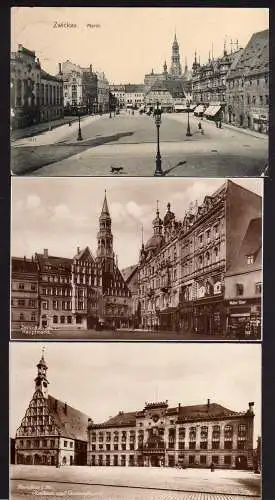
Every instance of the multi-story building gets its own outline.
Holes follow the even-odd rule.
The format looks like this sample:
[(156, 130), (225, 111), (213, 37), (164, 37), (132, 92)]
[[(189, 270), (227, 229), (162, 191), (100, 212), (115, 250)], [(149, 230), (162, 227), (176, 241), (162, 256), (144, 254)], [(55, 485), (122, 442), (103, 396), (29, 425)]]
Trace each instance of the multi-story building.
[(134, 328), (139, 326), (141, 321), (140, 310), (139, 292), (138, 285), (138, 265), (133, 265), (128, 267), (121, 270), (121, 272), (127, 286), (131, 293), (132, 317), (132, 325)]
[(254, 403), (250, 402), (247, 411), (238, 412), (230, 410), (216, 403), (212, 403), (208, 399), (206, 404), (184, 406), (180, 404), (176, 407), (169, 407), (168, 401), (151, 403), (146, 403), (143, 409), (131, 412), (120, 411), (115, 417), (111, 417), (105, 423), (96, 424), (91, 421), (88, 426), (88, 465), (121, 466), (160, 466), (173, 467), (179, 465), (190, 467), (200, 467), (205, 468), (213, 464), (218, 468), (229, 468), (249, 469), (253, 468), (253, 437)]
[(110, 91), (114, 96), (117, 102), (117, 106), (121, 109), (125, 107), (125, 84), (121, 84), (117, 85), (115, 84), (109, 85)]
[(175, 33), (174, 40), (172, 46), (170, 71), (168, 72), (166, 60), (164, 63), (163, 68), (163, 73), (155, 73), (153, 69), (152, 69), (151, 73), (146, 74), (144, 78), (145, 94), (149, 91), (152, 86), (164, 80), (176, 80), (180, 81), (184, 85), (185, 93), (190, 93), (192, 86), (192, 73), (188, 69), (187, 61), (185, 58), (185, 67), (183, 73), (180, 58), (179, 45)]
[(145, 103), (147, 107), (154, 107), (158, 101), (163, 111), (173, 111), (175, 106), (180, 104), (184, 106), (187, 100), (187, 96), (184, 88), (184, 84), (182, 80), (173, 80), (168, 79), (164, 80), (160, 80), (153, 84), (146, 94), (145, 97)]
[(264, 133), (268, 133), (269, 105), (269, 29), (253, 34), (245, 49), (239, 55), (234, 63), (232, 63), (226, 78), (226, 101), (227, 105), (225, 115), (225, 121), (242, 127), (246, 127)]
[(242, 52), (237, 46), (235, 50), (230, 53), (226, 50), (226, 46), (224, 46), (224, 51), (222, 57), (217, 58), (211, 57), (209, 52), (209, 58), (207, 63), (202, 65), (198, 62), (196, 52), (192, 68), (192, 94), (193, 102), (199, 106), (203, 106), (203, 111), (206, 117), (210, 119), (216, 118), (218, 116), (223, 119), (226, 111), (226, 82), (228, 73), (230, 68), (239, 58)]
[(11, 265), (12, 265), (11, 288), (11, 329), (14, 331), (18, 330), (23, 326), (32, 328), (39, 325), (39, 309), (40, 309), (38, 284), (39, 282), (39, 275), (36, 263), (33, 259), (28, 259), (24, 258), (12, 258)]
[(16, 432), (15, 443), (15, 463), (29, 465), (86, 465), (87, 461), (87, 427), (90, 421), (88, 416), (76, 409), (48, 394), (47, 366), (44, 357), (43, 352), (41, 359), (37, 365), (37, 375), (35, 379), (35, 390), (24, 416), (19, 427)]
[(39, 122), (40, 116), (40, 90), (41, 68), (39, 60), (35, 57), (35, 52), (27, 49), (20, 44), (19, 44), (17, 52), (11, 53), (11, 60), (10, 64), (11, 72), (10, 80), (11, 90), (10, 100), (11, 114), (11, 125), (13, 129), (20, 128)]
[(138, 272), (139, 296), (142, 324), (143, 328), (159, 328), (169, 330), (190, 331), (210, 335), (226, 332), (225, 273), (231, 269), (234, 257), (239, 252), (242, 241), (252, 220), (261, 217), (262, 209), (262, 201), (261, 197), (229, 180), (228, 180), (214, 194), (205, 196), (203, 203), (199, 206), (194, 202), (182, 220), (177, 220), (168, 203), (167, 212), (163, 220), (159, 217), (159, 209), (153, 222), (153, 235), (141, 249)]
[(239, 333), (259, 337), (261, 328), (261, 308), (262, 286), (262, 222), (261, 218), (256, 218), (251, 220), (249, 224), (240, 248), (235, 256), (231, 266), (225, 274), (225, 298), (227, 309), (227, 313), (228, 331), (231, 332), (235, 330)]
[(40, 122), (46, 121), (50, 121), (63, 117), (63, 82), (60, 74), (58, 78), (53, 76), (41, 69), (41, 75), (40, 98)]
[(30, 262), (25, 259), (12, 259), (12, 286), (11, 291), (12, 331), (20, 330), (21, 325), (34, 326), (39, 326), (43, 328), (56, 329), (73, 328), (84, 329), (97, 327), (99, 323), (114, 327), (129, 327), (132, 315), (131, 293), (124, 280), (119, 270), (113, 249), (113, 237), (111, 227), (111, 219), (105, 194), (102, 210), (99, 219), (99, 231), (97, 236), (98, 244), (96, 258), (88, 247), (81, 250), (78, 246), (76, 254), (73, 258), (66, 258), (49, 255), (48, 249), (44, 249), (43, 254), (37, 253)]
[(91, 113), (105, 113), (109, 111), (109, 84), (104, 73), (100, 72), (94, 71), (91, 64), (88, 68), (84, 68), (67, 60), (61, 64), (61, 71), (64, 83), (64, 108), (76, 108)]
[(125, 107), (131, 108), (135, 108), (136, 109), (142, 106), (144, 102), (144, 85), (142, 84), (128, 84), (126, 85), (125, 86), (125, 93), (124, 97), (125, 103)]

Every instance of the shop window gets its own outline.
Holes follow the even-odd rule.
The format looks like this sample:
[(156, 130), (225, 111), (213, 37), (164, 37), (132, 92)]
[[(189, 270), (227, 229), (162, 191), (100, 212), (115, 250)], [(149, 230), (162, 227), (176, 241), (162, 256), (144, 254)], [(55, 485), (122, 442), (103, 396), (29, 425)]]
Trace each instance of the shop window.
[(212, 455), (212, 462), (216, 465), (220, 464), (219, 463), (219, 456), (214, 455), (213, 457)]
[(195, 462), (195, 456), (194, 455), (190, 455), (189, 458), (189, 465), (193, 465)]
[(206, 455), (200, 455), (200, 463), (201, 465), (205, 465), (206, 463)]
[(244, 293), (244, 285), (242, 284), (236, 284), (236, 295), (238, 296), (242, 296)]

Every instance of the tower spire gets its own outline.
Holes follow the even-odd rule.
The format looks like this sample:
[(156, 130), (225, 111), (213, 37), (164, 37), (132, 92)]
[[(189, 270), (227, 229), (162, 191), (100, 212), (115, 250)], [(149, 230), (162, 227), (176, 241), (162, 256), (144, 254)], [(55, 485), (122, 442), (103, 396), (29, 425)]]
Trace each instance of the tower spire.
[(44, 358), (45, 345), (44, 347), (43, 345), (42, 350), (41, 358), (37, 366), (37, 375), (35, 379), (35, 391), (40, 390), (45, 398), (49, 397), (48, 396), (48, 385), (49, 383), (47, 379), (47, 370), (48, 368)]
[(101, 214), (99, 218), (99, 231), (97, 235), (98, 246), (97, 249), (97, 256), (104, 264), (105, 270), (111, 271), (114, 263), (113, 241), (113, 237), (111, 229), (111, 219), (107, 201), (106, 191), (105, 189), (104, 199)]

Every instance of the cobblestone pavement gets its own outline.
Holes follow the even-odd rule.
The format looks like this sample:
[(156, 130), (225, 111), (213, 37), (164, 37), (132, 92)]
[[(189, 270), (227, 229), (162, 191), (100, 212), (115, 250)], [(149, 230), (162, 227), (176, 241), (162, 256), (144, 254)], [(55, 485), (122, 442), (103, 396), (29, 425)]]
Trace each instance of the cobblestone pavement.
[(173, 468), (108, 467), (66, 466), (59, 468), (43, 466), (17, 466), (11, 466), (11, 479), (17, 482), (21, 481), (22, 485), (29, 481), (40, 486), (39, 482), (46, 483), (63, 483), (68, 490), (72, 484), (113, 487), (120, 487), (152, 489), (189, 493), (204, 493), (220, 495), (235, 495), (253, 497), (260, 496), (260, 476), (250, 471), (226, 470), (217, 470), (213, 473), (208, 469), (188, 469), (180, 470)]
[(85, 485), (71, 484), (67, 485), (58, 483), (36, 483), (29, 481), (21, 481), (15, 480), (11, 482), (11, 500), (33, 500), (34, 498), (42, 500), (51, 500), (54, 498), (63, 498), (67, 500), (90, 500), (101, 499), (120, 500), (259, 500), (258, 496), (249, 496), (206, 493), (182, 492), (141, 489), (125, 487), (113, 487), (97, 485)]
[[(112, 167), (122, 167), (121, 175), (134, 175), (149, 176), (153, 175), (155, 168), (156, 142), (156, 129), (153, 118), (146, 116), (128, 116), (122, 114), (110, 120), (108, 116), (83, 118), (82, 129), (83, 141), (77, 141), (77, 124), (61, 127), (33, 138), (16, 141), (12, 144), (11, 161), (12, 172), (16, 175), (84, 175), (110, 175)], [(204, 135), (199, 134), (197, 119), (191, 116), (190, 118), (192, 137), (186, 137), (186, 116), (168, 114), (163, 116), (160, 132), (160, 146), (162, 158), (162, 165), (165, 175), (174, 176), (227, 176), (260, 175), (266, 165), (268, 154), (268, 139), (265, 135), (260, 137), (231, 128), (218, 129), (211, 123), (204, 121)]]

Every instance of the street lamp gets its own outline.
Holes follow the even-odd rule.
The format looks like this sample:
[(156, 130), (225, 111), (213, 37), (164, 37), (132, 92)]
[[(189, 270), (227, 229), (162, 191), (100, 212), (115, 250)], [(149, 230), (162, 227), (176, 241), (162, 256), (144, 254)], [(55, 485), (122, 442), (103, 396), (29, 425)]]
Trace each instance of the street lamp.
[(81, 131), (80, 120), (80, 110), (78, 113), (78, 133), (77, 140), (79, 141), (83, 140)]
[(163, 176), (164, 174), (162, 170), (161, 157), (159, 145), (159, 130), (161, 123), (161, 117), (162, 111), (160, 107), (159, 106), (159, 102), (157, 102), (156, 107), (154, 111), (155, 122), (157, 129), (157, 145), (156, 164), (156, 169), (154, 175), (155, 176)]
[(190, 109), (190, 103), (188, 100), (186, 104), (188, 116), (187, 126), (187, 130), (186, 135), (188, 137), (192, 136), (190, 129), (189, 115)]

